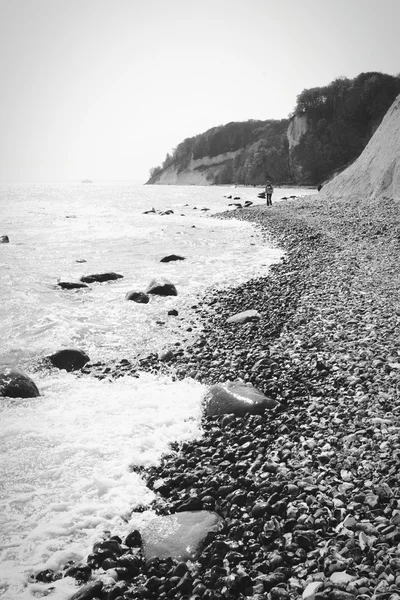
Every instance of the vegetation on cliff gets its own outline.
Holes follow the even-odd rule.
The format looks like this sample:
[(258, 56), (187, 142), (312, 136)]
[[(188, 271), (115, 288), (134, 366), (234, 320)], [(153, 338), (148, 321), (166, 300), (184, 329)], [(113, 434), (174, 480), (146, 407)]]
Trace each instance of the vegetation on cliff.
[[(233, 122), (213, 128), (203, 133), (184, 140), (165, 159), (162, 165), (151, 169), (149, 183), (157, 183), (159, 177), (169, 169), (174, 169), (177, 173), (192, 169), (204, 170), (211, 184), (230, 184), (259, 185), (270, 179), (276, 183), (316, 184), (327, 179), (357, 158), (366, 145), (393, 101), (400, 92), (400, 76), (395, 77), (377, 72), (361, 73), (353, 79), (341, 77), (324, 87), (306, 89), (299, 94), (292, 118), (302, 115), (306, 117), (307, 127), (298, 144), (290, 149), (287, 134), (289, 119), (259, 121)], [(218, 168), (209, 169), (210, 158), (221, 157)]]
[(299, 144), (291, 150), (291, 164), (299, 166), (299, 172), (294, 176), (301, 183), (315, 183), (327, 180), (336, 170), (341, 170), (360, 155), (396, 97), (400, 92), (400, 78), (375, 72), (361, 74), (353, 79), (341, 77), (325, 87), (306, 89), (298, 96), (295, 114), (303, 114), (307, 116), (308, 129), (301, 138)]

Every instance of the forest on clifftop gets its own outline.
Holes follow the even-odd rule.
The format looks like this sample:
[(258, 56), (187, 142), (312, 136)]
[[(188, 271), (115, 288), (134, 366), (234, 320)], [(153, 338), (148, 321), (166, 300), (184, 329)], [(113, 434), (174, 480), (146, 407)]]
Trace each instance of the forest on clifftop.
[[(221, 184), (260, 185), (270, 178), (275, 184), (306, 184), (315, 185), (328, 179), (336, 172), (341, 170), (360, 155), (400, 90), (400, 77), (374, 72), (362, 73), (353, 79), (339, 77), (326, 86), (303, 90), (299, 95), (292, 115), (287, 119), (259, 121), (233, 122), (213, 128), (205, 132), (186, 139), (167, 155), (162, 165), (151, 169), (149, 183), (156, 183), (159, 176), (170, 167), (178, 173), (191, 167), (192, 160), (206, 159), (234, 152), (234, 156), (224, 161), (219, 169), (210, 173), (210, 184)], [(290, 150), (287, 133), (290, 120), (300, 116), (306, 118), (307, 126), (305, 132)]]

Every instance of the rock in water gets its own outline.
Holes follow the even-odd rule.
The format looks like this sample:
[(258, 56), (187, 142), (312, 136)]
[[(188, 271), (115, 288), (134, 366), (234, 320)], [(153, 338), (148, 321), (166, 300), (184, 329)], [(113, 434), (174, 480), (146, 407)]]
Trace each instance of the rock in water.
[(79, 281), (72, 281), (61, 279), (60, 278), (57, 285), (63, 289), (74, 289), (87, 288), (90, 287), (86, 284)]
[(9, 237), (7, 235), (4, 235), (0, 236), (0, 243), (9, 243)]
[(140, 529), (143, 542), (144, 557), (147, 561), (156, 558), (164, 559), (170, 557), (177, 560), (195, 560), (202, 548), (203, 543), (208, 533), (222, 528), (223, 521), (221, 517), (214, 512), (201, 510), (202, 511), (186, 511), (171, 515), (163, 516), (156, 516)]
[(146, 290), (147, 293), (156, 295), (165, 296), (177, 296), (177, 290), (174, 284), (168, 280), (164, 278), (154, 278), (149, 284)]
[(167, 256), (166, 256), (159, 261), (165, 263), (173, 261), (178, 261), (185, 260), (185, 257), (183, 257), (179, 255), (172, 254)]
[(217, 384), (209, 388), (203, 399), (203, 404), (204, 414), (207, 416), (226, 414), (232, 413), (239, 416), (243, 416), (248, 413), (255, 414), (262, 414), (265, 410), (272, 409), (281, 404), (279, 402), (266, 396), (253, 386), (249, 386), (241, 382), (225, 382), (227, 383)]
[(85, 283), (102, 282), (123, 278), (123, 275), (113, 272), (108, 272), (104, 273), (99, 273), (82, 276), (80, 279), (80, 281)]
[(138, 291), (131, 291), (126, 294), (125, 299), (133, 301), (137, 303), (142, 303), (146, 304), (149, 303), (150, 299), (148, 295), (146, 293)]
[(71, 348), (67, 348), (59, 351), (52, 355), (48, 357), (51, 362), (55, 367), (68, 371), (72, 371), (81, 369), (86, 363), (90, 361), (89, 356), (82, 351), (78, 349)]
[(40, 396), (40, 393), (36, 385), (33, 380), (21, 371), (9, 369), (6, 369), (0, 373), (0, 396), (16, 398), (28, 398)]
[(253, 310), (247, 310), (232, 316), (227, 319), (227, 323), (242, 324), (252, 321), (258, 321), (261, 317), (260, 313), (257, 312), (259, 311)]
[(96, 580), (85, 585), (78, 590), (74, 595), (69, 598), (69, 600), (91, 600), (97, 597), (101, 591), (103, 587), (103, 582), (99, 580)]

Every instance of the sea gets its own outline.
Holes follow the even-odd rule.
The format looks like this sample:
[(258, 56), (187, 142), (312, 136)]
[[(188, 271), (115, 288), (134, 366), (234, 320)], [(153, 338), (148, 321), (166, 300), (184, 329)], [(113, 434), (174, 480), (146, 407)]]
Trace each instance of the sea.
[[(265, 203), (256, 196), (262, 190), (250, 187), (151, 186), (112, 182), (108, 183), (4, 184), (0, 186), (0, 235), (8, 235), (10, 243), (0, 244), (0, 369), (12, 366), (32, 376), (42, 395), (32, 399), (0, 398), (0, 599), (5, 600), (49, 597), (53, 600), (66, 600), (77, 591), (75, 582), (70, 576), (50, 584), (32, 581), (31, 575), (46, 569), (59, 570), (69, 561), (83, 561), (106, 532), (123, 537), (135, 527), (135, 506), (149, 505), (155, 496), (131, 467), (157, 465), (171, 442), (181, 442), (201, 437), (200, 413), (205, 386), (191, 379), (176, 381), (169, 377), (141, 373), (138, 378), (127, 376), (112, 381), (41, 367), (42, 359), (63, 348), (74, 347), (86, 351), (92, 362), (129, 360), (178, 345), (184, 346), (194, 340), (200, 326), (195, 308), (210, 288), (221, 289), (267, 274), (270, 265), (280, 260), (283, 251), (266, 242), (254, 225), (234, 219), (225, 220), (212, 217), (218, 212), (234, 209), (233, 202)], [(177, 297), (152, 297), (150, 304), (137, 304), (124, 298), (129, 291), (144, 291), (153, 277), (165, 277), (177, 286)], [(57, 286), (59, 280), (77, 280), (82, 275), (112, 271), (124, 277), (110, 282), (91, 284), (87, 289), (65, 290)], [(282, 197), (311, 195), (313, 189), (275, 188), (273, 202), (285, 201)], [(164, 263), (159, 261), (168, 254), (182, 255), (186, 260)], [(169, 309), (176, 309), (179, 316), (168, 316)]]

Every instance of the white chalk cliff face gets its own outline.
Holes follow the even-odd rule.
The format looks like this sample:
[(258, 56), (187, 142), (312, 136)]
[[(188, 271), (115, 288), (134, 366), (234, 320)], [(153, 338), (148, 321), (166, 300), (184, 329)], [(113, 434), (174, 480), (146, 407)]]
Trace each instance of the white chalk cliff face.
[(373, 198), (386, 197), (400, 200), (400, 94), (390, 108), (366, 147), (357, 160), (349, 167), (324, 186), (323, 192), (329, 197), (340, 198), (338, 197)]
[(294, 147), (298, 145), (302, 136), (308, 131), (307, 115), (296, 115), (290, 120), (287, 132), (287, 136), (289, 144), (289, 152)]
[(191, 158), (190, 162), (187, 168), (178, 172), (175, 165), (171, 165), (152, 181), (153, 184), (192, 185), (212, 185), (218, 172), (230, 161), (240, 154), (243, 150), (239, 150), (234, 152), (230, 152), (213, 157), (203, 157), (199, 159), (195, 159)]

